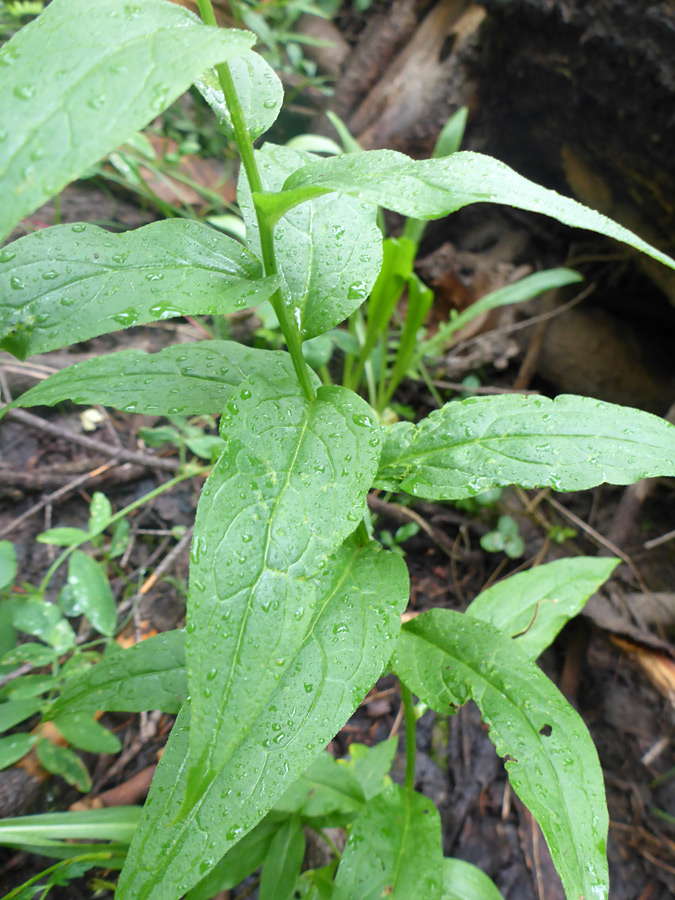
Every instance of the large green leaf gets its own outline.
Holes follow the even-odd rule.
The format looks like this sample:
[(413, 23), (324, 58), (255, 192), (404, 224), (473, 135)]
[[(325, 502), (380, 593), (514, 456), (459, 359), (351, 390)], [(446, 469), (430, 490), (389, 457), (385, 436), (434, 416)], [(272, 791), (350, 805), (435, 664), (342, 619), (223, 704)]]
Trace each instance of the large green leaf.
[[(282, 278), (282, 287), (287, 303), (293, 307), (304, 340), (325, 332), (346, 318), (364, 302), (376, 280), (382, 261), (382, 236), (376, 224), (375, 208), (357, 198), (333, 196), (318, 198), (290, 212), (276, 228), (274, 236), (278, 268)], [(280, 190), (289, 174), (315, 157), (305, 152), (267, 143), (256, 155), (263, 185), (269, 191)], [(238, 199), (246, 225), (248, 246), (256, 253), (260, 253), (257, 225), (251, 194), (242, 168), (238, 191)]]
[(519, 647), (531, 658), (536, 659), (553, 640), (568, 621), (580, 612), (587, 600), (611, 574), (620, 561), (614, 558), (579, 557), (557, 560), (511, 576), (479, 594), (467, 608), (466, 614), (489, 623), (505, 634), (514, 637)]
[(20, 220), (168, 107), (207, 67), (248, 50), (255, 36), (243, 31), (208, 28), (180, 5), (154, 0), (133, 3), (118, 0), (54, 0), (36, 20), (19, 31), (0, 51), (0, 81), (3, 100), (0, 115), (0, 178), (3, 184), (3, 202), (0, 211), (0, 239)]
[(385, 896), (395, 900), (440, 900), (442, 855), (440, 816), (434, 804), (421, 794), (392, 784), (369, 801), (353, 825), (335, 879), (335, 900), (382, 900)]
[(427, 499), (457, 499), (476, 495), (493, 487), (517, 484), (527, 488), (549, 486), (560, 491), (581, 490), (603, 483), (628, 484), (645, 477), (675, 475), (675, 425), (645, 412), (574, 395), (562, 395), (553, 400), (538, 396), (505, 395), (450, 402), (417, 425), (398, 423), (387, 432), (376, 486), (392, 490), (402, 490)]
[[(231, 60), (228, 64), (245, 121), (247, 130), (252, 140), (259, 137), (270, 128), (278, 116), (282, 106), (284, 93), (281, 81), (269, 64), (258, 53), (248, 51)], [(225, 134), (231, 139), (235, 139), (234, 130), (217, 74), (213, 68), (202, 74), (196, 81), (196, 85), (203, 97), (213, 110)]]
[(276, 684), (273, 695), (249, 727), (216, 778), (206, 787), (202, 800), (183, 816), (181, 812), (186, 791), (189, 736), (189, 707), (182, 710), (155, 776), (143, 817), (118, 888), (117, 900), (176, 900), (211, 869), (221, 856), (264, 816), (294, 779), (298, 778), (355, 709), (384, 666), (400, 626), (400, 615), (408, 599), (408, 575), (402, 559), (372, 544), (359, 550), (350, 538), (316, 580), (316, 601), (304, 643)]
[(503, 900), (502, 896), (492, 880), (480, 869), (474, 865), (459, 859), (447, 858), (443, 860), (443, 886), (441, 900)]
[(263, 195), (259, 201), (274, 214), (326, 192), (340, 192), (418, 219), (431, 219), (443, 217), (469, 204), (480, 202), (497, 203), (545, 214), (571, 226), (592, 230), (624, 242), (675, 269), (675, 261), (607, 217), (555, 192), (537, 185), (491, 157), (471, 152), (457, 152), (448, 157), (425, 160), (413, 160), (401, 153), (390, 150), (378, 150), (326, 159), (303, 166), (290, 176), (284, 184), (284, 194), (279, 196)]
[(58, 348), (133, 325), (189, 314), (220, 314), (256, 304), (269, 297), (278, 283), (275, 278), (263, 278), (260, 260), (235, 241), (196, 221), (173, 219), (154, 223), (130, 232), (114, 234), (92, 225), (65, 225), (41, 230), (8, 245), (0, 254), (0, 346), (20, 358)]
[(86, 360), (53, 375), (29, 390), (6, 407), (51, 406), (66, 399), (83, 404), (103, 404), (127, 411), (161, 415), (185, 414), (189, 415), (221, 413), (234, 388), (253, 373), (259, 372), (286, 377), (293, 371), (290, 358), (286, 352), (250, 348), (236, 342), (211, 340), (194, 343), (173, 345), (152, 355), (133, 348)]
[[(344, 387), (321, 387), (312, 402), (303, 397), (297, 377), (271, 378), (261, 375), (249, 378), (234, 393), (221, 420), (221, 434), (227, 445), (204, 487), (198, 507), (192, 549), (186, 632), (187, 665), (192, 710), (190, 779), (196, 802), (268, 699), (302, 643), (312, 618), (316, 590), (312, 577), (355, 528), (365, 511), (366, 497), (377, 469), (380, 449), (379, 429), (367, 403)], [(288, 727), (279, 724), (280, 735)]]
[(435, 710), (446, 714), (473, 698), (490, 729), (489, 735), (500, 755), (509, 757), (506, 766), (513, 788), (540, 823), (569, 900), (600, 900), (607, 897), (608, 883), (606, 848), (608, 821), (601, 770), (594, 745), (581, 718), (539, 668), (510, 638), (486, 623), (454, 611), (435, 609), (412, 620), (402, 630), (393, 657), (394, 668), (410, 689)]
[(135, 712), (158, 709), (170, 713), (177, 713), (187, 693), (185, 666), (185, 636), (183, 631), (172, 631), (151, 637), (126, 650), (115, 652), (76, 677), (67, 680), (63, 691), (49, 711), (49, 718), (101, 710)]

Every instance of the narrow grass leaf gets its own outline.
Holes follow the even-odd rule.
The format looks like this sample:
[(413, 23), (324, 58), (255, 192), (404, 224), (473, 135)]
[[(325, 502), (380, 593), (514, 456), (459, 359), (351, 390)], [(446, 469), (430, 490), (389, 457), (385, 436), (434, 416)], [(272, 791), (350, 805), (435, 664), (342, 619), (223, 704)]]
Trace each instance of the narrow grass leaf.
[(187, 664), (192, 714), (190, 769), (195, 802), (216, 774), (266, 702), (305, 638), (315, 600), (315, 586), (312, 578), (358, 524), (365, 509), (367, 492), (377, 470), (380, 448), (379, 427), (368, 404), (351, 391), (340, 387), (320, 387), (314, 401), (304, 397), (296, 377), (276, 378), (259, 375), (243, 382), (229, 401), (221, 421), (221, 434), (227, 445), (205, 485), (198, 506), (192, 550), (186, 631)]
[(476, 866), (463, 860), (446, 857), (443, 861), (442, 873), (443, 881), (441, 900), (505, 900), (493, 882), (483, 871)]
[(535, 184), (517, 173), (503, 163), (483, 154), (462, 151), (443, 158), (424, 160), (413, 160), (401, 153), (390, 150), (376, 150), (358, 154), (349, 154), (313, 162), (299, 169), (288, 178), (283, 187), (287, 195), (269, 199), (271, 205), (286, 208), (297, 199), (300, 203), (312, 195), (336, 192), (357, 196), (364, 201), (419, 219), (433, 219), (445, 216), (469, 204), (480, 202), (496, 203), (545, 214), (571, 226), (592, 230), (628, 244), (675, 269), (675, 261), (607, 217), (573, 200)]
[(392, 661), (397, 674), (420, 699), (438, 712), (450, 713), (471, 699), (475, 701), (490, 729), (489, 735), (500, 756), (507, 757), (506, 768), (514, 789), (539, 822), (569, 900), (606, 900), (608, 889), (606, 850), (608, 822), (601, 767), (592, 741), (583, 721), (554, 685), (512, 639), (486, 623), (454, 611), (435, 609), (412, 620), (402, 630)]
[(525, 488), (548, 486), (560, 491), (582, 490), (602, 483), (629, 484), (645, 477), (675, 475), (675, 426), (649, 413), (575, 395), (562, 395), (553, 400), (538, 396), (505, 395), (450, 402), (417, 425), (397, 422), (386, 435), (376, 486), (390, 490), (401, 490), (428, 499), (457, 499), (473, 496), (494, 487), (518, 484)]
[(151, 637), (92, 666), (76, 677), (68, 679), (62, 692), (49, 711), (49, 718), (91, 712), (98, 710), (136, 712), (158, 709), (168, 713), (177, 713), (187, 693), (185, 666), (185, 636), (183, 631), (172, 631)]
[[(246, 127), (251, 140), (255, 140), (268, 130), (276, 120), (281, 109), (284, 93), (282, 83), (272, 68), (259, 53), (248, 51), (233, 58), (228, 64), (237, 95), (243, 114)], [(223, 131), (231, 140), (235, 139), (234, 130), (217, 74), (214, 69), (209, 69), (197, 79), (196, 86), (215, 114)]]
[(260, 261), (236, 241), (197, 221), (169, 218), (120, 235), (89, 224), (63, 225), (42, 229), (14, 242), (0, 252), (0, 347), (20, 358), (56, 349), (124, 328), (183, 315), (222, 314), (263, 302), (277, 287), (277, 278), (263, 278)]
[(259, 900), (291, 900), (297, 878), (300, 874), (306, 843), (300, 819), (296, 816), (291, 816), (278, 829), (271, 842), (263, 866), (259, 890)]
[(429, 799), (414, 791), (392, 784), (369, 801), (351, 828), (347, 844), (335, 877), (335, 900), (380, 900), (384, 897), (401, 900), (417, 897), (427, 900), (441, 900), (441, 871), (442, 857), (440, 816), (435, 806)]
[(38, 18), (20, 30), (0, 51), (0, 73), (3, 101), (0, 116), (0, 174), (5, 192), (0, 214), (0, 238), (6, 236), (19, 221), (167, 108), (206, 68), (250, 49), (255, 37), (246, 31), (209, 28), (181, 6), (156, 0), (145, 0), (134, 5), (117, 0), (53, 0)]
[(565, 624), (582, 610), (587, 600), (610, 576), (620, 561), (614, 558), (578, 557), (557, 560), (511, 576), (479, 594), (467, 608), (466, 614), (491, 624), (505, 634), (513, 637), (520, 648), (532, 659), (536, 659), (553, 641)]
[[(373, 206), (351, 197), (332, 196), (318, 198), (290, 212), (275, 228), (275, 250), (285, 298), (295, 311), (304, 340), (323, 333), (341, 322), (363, 303), (376, 280), (382, 261), (382, 235), (376, 224), (376, 211)], [(289, 174), (315, 157), (308, 153), (267, 143), (256, 155), (263, 185), (269, 191), (280, 190)], [(246, 225), (248, 246), (259, 256), (259, 239), (252, 197), (242, 169), (238, 191), (238, 199)]]
[(66, 399), (81, 404), (102, 404), (126, 411), (158, 415), (177, 415), (220, 414), (235, 387), (255, 372), (278, 373), (279, 377), (287, 377), (292, 371), (291, 360), (286, 352), (250, 348), (236, 342), (210, 340), (187, 344), (179, 344), (151, 354), (135, 349), (124, 350), (87, 360), (54, 374), (20, 396), (7, 407), (52, 406)]
[(373, 544), (359, 549), (352, 538), (343, 545), (317, 579), (315, 604), (304, 642), (276, 684), (272, 695), (249, 726), (214, 780), (206, 785), (201, 801), (184, 814), (189, 738), (189, 706), (181, 712), (155, 776), (142, 820), (118, 888), (118, 900), (176, 900), (201, 879), (233, 845), (258, 823), (294, 780), (298, 778), (356, 708), (383, 669), (400, 626), (400, 615), (408, 598), (408, 576), (403, 560)]
[(98, 840), (112, 840), (122, 844), (130, 842), (143, 810), (136, 806), (119, 806), (109, 808), (41, 814), (11, 818), (0, 820), (0, 844), (35, 843), (43, 839), (53, 840), (81, 839)]

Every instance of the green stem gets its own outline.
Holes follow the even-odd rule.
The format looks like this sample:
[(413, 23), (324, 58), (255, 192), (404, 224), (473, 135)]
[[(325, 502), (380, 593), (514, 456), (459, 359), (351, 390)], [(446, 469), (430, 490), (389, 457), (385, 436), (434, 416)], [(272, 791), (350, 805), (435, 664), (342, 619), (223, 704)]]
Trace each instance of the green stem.
[(52, 578), (62, 563), (66, 561), (73, 551), (83, 544), (102, 533), (106, 529), (144, 504), (170, 489), (177, 484), (187, 479), (210, 471), (210, 467), (191, 468), (147, 493), (116, 513), (97, 531), (89, 533), (86, 538), (65, 548), (50, 567), (42, 581), (39, 588), (39, 593), (43, 594)]
[(400, 682), (400, 687), (401, 697), (404, 708), (406, 745), (406, 759), (405, 780), (404, 785), (407, 790), (413, 790), (415, 778), (416, 744), (416, 715), (411, 692), (403, 682)]
[[(215, 67), (231, 120), (235, 138), (252, 195), (264, 191), (254, 154), (253, 145), (248, 132), (242, 110), (229, 67), (225, 62)], [(281, 327), (285, 341), (304, 394), (309, 401), (316, 397), (302, 352), (302, 342), (298, 326), (291, 316), (279, 289), (269, 298)], [(278, 275), (274, 246), (273, 227), (268, 219), (254, 202), (256, 216), (259, 232), (263, 265), (267, 276)], [(206, 25), (217, 26), (211, 0), (198, 0), (198, 5), (201, 16)]]

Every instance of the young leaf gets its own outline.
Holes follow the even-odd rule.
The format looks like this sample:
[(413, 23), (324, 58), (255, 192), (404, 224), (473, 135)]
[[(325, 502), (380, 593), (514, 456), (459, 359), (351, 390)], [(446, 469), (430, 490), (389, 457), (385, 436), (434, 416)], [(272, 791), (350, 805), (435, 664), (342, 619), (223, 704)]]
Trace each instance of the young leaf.
[(380, 742), (372, 747), (357, 743), (353, 743), (349, 745), (350, 760), (341, 760), (341, 765), (345, 766), (354, 776), (360, 784), (366, 799), (369, 800), (383, 789), (387, 783), (387, 774), (392, 766), (397, 746), (397, 737)]
[(155, 0), (146, 0), (134, 5), (116, 0), (54, 0), (37, 19), (20, 30), (0, 51), (0, 72), (4, 73), (2, 110), (0, 114), (0, 175), (4, 188), (4, 201), (0, 210), (0, 238), (5, 237), (20, 220), (168, 107), (206, 68), (249, 49), (255, 37), (245, 31), (208, 28), (181, 6)]
[(54, 724), (63, 737), (73, 746), (79, 749), (94, 753), (117, 753), (121, 748), (121, 743), (115, 735), (96, 721), (91, 714), (76, 713), (69, 715), (61, 716), (53, 720)]
[(492, 488), (516, 483), (526, 488), (549, 486), (560, 491), (582, 490), (603, 483), (628, 484), (645, 477), (675, 475), (675, 426), (646, 412), (573, 395), (562, 395), (553, 400), (538, 396), (505, 395), (450, 402), (417, 425), (398, 423), (387, 432), (376, 486), (389, 490), (401, 490), (428, 499), (456, 499), (470, 497)]
[(210, 900), (221, 891), (226, 891), (236, 886), (261, 866), (266, 857), (273, 838), (280, 826), (280, 818), (274, 814), (269, 814), (256, 827), (242, 838), (220, 861), (205, 878), (187, 893), (185, 900)]
[(483, 154), (462, 151), (443, 158), (414, 161), (400, 152), (389, 150), (376, 150), (314, 161), (300, 168), (288, 177), (283, 186), (284, 193), (276, 197), (265, 195), (260, 199), (267, 210), (282, 213), (296, 204), (329, 192), (340, 192), (418, 219), (433, 219), (445, 216), (471, 203), (482, 202), (496, 203), (545, 214), (571, 226), (592, 230), (617, 240), (622, 241), (673, 268), (675, 261), (607, 217), (551, 190), (545, 189), (518, 174), (503, 163)]
[(152, 354), (135, 349), (125, 350), (89, 359), (56, 373), (33, 387), (6, 407), (51, 406), (67, 398), (82, 404), (102, 404), (124, 410), (157, 415), (196, 414), (220, 414), (234, 388), (253, 373), (277, 373), (278, 377), (287, 377), (292, 371), (292, 363), (286, 352), (250, 348), (235, 342), (211, 340), (188, 344), (178, 344)]
[[(250, 138), (255, 140), (268, 130), (278, 117), (283, 101), (284, 90), (281, 81), (269, 64), (256, 52), (248, 51), (230, 60), (228, 64)], [(196, 86), (217, 117), (223, 131), (230, 139), (235, 140), (234, 130), (215, 69), (209, 69), (197, 79)]]
[(40, 761), (46, 770), (60, 777), (83, 792), (91, 791), (92, 783), (89, 774), (81, 759), (73, 751), (66, 747), (60, 747), (46, 739), (41, 739), (37, 745), (37, 754)]
[(106, 527), (113, 514), (112, 506), (110, 501), (106, 495), (99, 491), (95, 491), (90, 504), (88, 528), (90, 534), (100, 534)]
[(59, 654), (53, 647), (49, 647), (44, 644), (32, 642), (24, 642), (11, 650), (0, 657), (0, 666), (10, 665), (19, 666), (26, 662), (35, 667), (39, 667), (49, 665), (57, 658)]
[(71, 626), (63, 617), (59, 609), (56, 605), (34, 596), (30, 596), (23, 598), (17, 598), (7, 601), (6, 605), (11, 609), (13, 625), (16, 629), (39, 638), (50, 645), (60, 653), (65, 653), (75, 645), (75, 635)]
[(289, 788), (275, 805), (275, 810), (298, 813), (305, 818), (323, 816), (332, 813), (352, 813), (361, 809), (366, 798), (358, 780), (345, 766), (341, 766), (329, 753), (323, 752), (312, 764)]
[(435, 806), (429, 799), (414, 791), (392, 784), (369, 801), (351, 828), (348, 841), (335, 878), (335, 900), (380, 900), (384, 897), (390, 897), (394, 900), (409, 900), (414, 896), (426, 900), (441, 900), (441, 866), (442, 860), (440, 816)]
[(619, 562), (616, 558), (577, 557), (557, 560), (509, 577), (478, 595), (467, 608), (466, 614), (491, 624), (505, 634), (513, 637), (521, 649), (534, 660), (549, 646), (566, 623), (580, 612), (587, 600), (610, 575)]
[(89, 532), (79, 528), (71, 527), (58, 527), (47, 530), (36, 537), (37, 542), (58, 546), (69, 547), (67, 546), (77, 545), (89, 540), (90, 536)]
[(319, 387), (316, 399), (309, 401), (303, 396), (297, 378), (271, 379), (261, 375), (247, 380), (234, 393), (221, 420), (221, 434), (227, 446), (204, 486), (197, 512), (191, 559), (186, 646), (192, 717), (190, 744), (190, 779), (196, 798), (216, 775), (266, 701), (303, 642), (312, 614), (315, 586), (311, 578), (355, 528), (362, 516), (379, 458), (379, 430), (369, 405), (354, 393), (342, 387)]
[(33, 698), (41, 695), (54, 688), (56, 684), (56, 679), (51, 675), (46, 676), (36, 675), (23, 675), (11, 681), (0, 688), (0, 696), (3, 700), (6, 698), (13, 701)]
[(17, 573), (17, 564), (16, 553), (13, 544), (3, 539), (0, 543), (0, 591), (12, 586)]
[(260, 261), (237, 242), (194, 220), (168, 219), (117, 235), (90, 224), (63, 225), (42, 229), (16, 241), (0, 252), (0, 346), (20, 359), (127, 327), (183, 315), (226, 313), (262, 302), (278, 287), (277, 277), (263, 278)]
[(214, 781), (207, 785), (200, 803), (183, 815), (182, 811), (186, 788), (189, 733), (189, 707), (181, 712), (155, 776), (142, 820), (118, 888), (118, 900), (176, 900), (211, 868), (217, 860), (266, 814), (292, 781), (299, 777), (353, 711), (382, 670), (400, 626), (400, 615), (408, 598), (408, 577), (404, 561), (372, 544), (359, 549), (352, 538), (343, 545), (317, 579), (316, 601), (304, 643), (279, 679), (267, 704), (258, 714)]
[(401, 632), (393, 658), (394, 669), (414, 693), (435, 710), (446, 714), (473, 698), (490, 729), (489, 735), (500, 755), (510, 757), (505, 765), (514, 789), (539, 822), (569, 900), (607, 897), (608, 881), (606, 850), (608, 823), (602, 775), (595, 747), (581, 718), (538, 667), (511, 638), (486, 623), (454, 611), (433, 609), (409, 622)]
[(492, 880), (478, 867), (462, 860), (446, 858), (443, 862), (442, 872), (443, 882), (441, 900), (504, 900), (504, 899)]
[[(317, 199), (291, 212), (275, 231), (275, 249), (285, 299), (293, 306), (304, 340), (325, 332), (345, 319), (364, 302), (376, 280), (382, 261), (382, 235), (377, 227), (374, 207), (352, 198), (335, 196)], [(280, 190), (289, 174), (313, 158), (310, 154), (267, 143), (256, 155), (263, 185), (269, 191)], [(257, 225), (251, 194), (242, 168), (238, 189), (238, 201), (246, 224), (248, 245), (255, 253), (260, 254)]]
[(37, 740), (38, 736), (31, 734), (15, 734), (7, 737), (0, 737), (0, 770), (6, 768), (23, 757), (31, 748)]
[(187, 693), (185, 666), (185, 637), (183, 631), (173, 631), (151, 637), (92, 666), (76, 677), (67, 680), (62, 692), (49, 711), (49, 718), (101, 710), (135, 712), (158, 709), (168, 713), (176, 713)]
[(6, 731), (25, 720), (29, 718), (39, 711), (42, 705), (41, 701), (34, 698), (10, 700), (0, 703), (0, 733)]
[(111, 636), (114, 632), (117, 625), (117, 612), (115, 602), (108, 579), (102, 566), (85, 553), (76, 549), (71, 555), (69, 560), (67, 585), (70, 608), (69, 615), (84, 614), (91, 624), (100, 634)]
[(259, 900), (292, 900), (296, 880), (299, 875), (305, 851), (305, 838), (300, 820), (297, 816), (291, 816), (280, 827), (272, 840), (263, 866), (259, 892)]

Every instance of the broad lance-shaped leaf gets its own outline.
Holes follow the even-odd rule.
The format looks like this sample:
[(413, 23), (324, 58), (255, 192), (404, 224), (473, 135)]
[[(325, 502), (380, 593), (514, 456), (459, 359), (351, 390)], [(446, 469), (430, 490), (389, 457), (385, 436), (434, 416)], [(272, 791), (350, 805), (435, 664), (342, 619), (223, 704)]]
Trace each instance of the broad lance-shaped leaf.
[(315, 594), (314, 576), (362, 518), (380, 454), (379, 428), (367, 403), (343, 387), (320, 387), (316, 399), (307, 401), (295, 376), (283, 379), (255, 376), (242, 383), (229, 402), (221, 421), (221, 434), (227, 445), (204, 487), (198, 507), (192, 550), (186, 631), (188, 679), (191, 700), (190, 779), (192, 800), (196, 802), (267, 700), (304, 639), (311, 620)]
[(348, 841), (336, 875), (334, 900), (379, 900), (388, 896), (394, 900), (440, 900), (442, 853), (440, 816), (434, 804), (423, 795), (395, 784), (391, 784), (368, 802), (351, 828)]
[(98, 663), (75, 677), (68, 679), (61, 694), (49, 709), (47, 717), (51, 719), (61, 716), (101, 710), (127, 712), (137, 712), (157, 709), (169, 713), (177, 712), (187, 694), (187, 683), (185, 667), (185, 634), (181, 629), (153, 636), (126, 650), (114, 651)]
[(264, 194), (256, 198), (266, 210), (277, 215), (299, 203), (328, 192), (340, 192), (418, 219), (433, 219), (445, 216), (467, 205), (478, 202), (496, 203), (545, 214), (571, 226), (592, 230), (628, 244), (675, 269), (675, 261), (607, 217), (573, 200), (531, 182), (501, 162), (483, 154), (462, 151), (445, 158), (414, 160), (393, 150), (377, 150), (358, 154), (348, 154), (311, 163), (299, 169), (285, 181), (284, 194), (276, 196)]
[[(375, 207), (345, 195), (318, 198), (291, 211), (276, 228), (274, 235), (276, 255), (285, 299), (294, 309), (304, 340), (325, 332), (345, 319), (364, 302), (375, 282), (382, 263), (382, 235), (376, 224)], [(288, 175), (306, 162), (318, 158), (309, 153), (267, 143), (256, 155), (262, 182), (267, 190), (276, 191), (281, 189)], [(251, 193), (242, 167), (238, 188), (238, 201), (246, 224), (248, 245), (256, 254), (260, 253), (259, 237)]]
[(21, 358), (65, 346), (126, 327), (187, 314), (221, 314), (257, 304), (271, 295), (279, 283), (276, 277), (264, 278), (260, 261), (237, 242), (203, 224), (190, 220), (173, 219), (154, 223), (128, 233), (114, 234), (89, 224), (63, 225), (41, 230), (16, 241), (0, 251), (0, 347)]
[(209, 28), (180, 5), (154, 0), (132, 3), (121, 0), (54, 0), (37, 19), (19, 31), (0, 51), (0, 83), (3, 100), (0, 112), (0, 176), (3, 186), (3, 202), (0, 208), (0, 238), (5, 237), (20, 220), (168, 107), (206, 68), (248, 50), (256, 40), (250, 32)]
[(263, 373), (272, 379), (288, 377), (294, 371), (288, 353), (250, 348), (236, 342), (211, 340), (187, 344), (174, 345), (152, 355), (134, 348), (86, 360), (50, 376), (0, 410), (0, 418), (7, 409), (14, 407), (51, 406), (66, 399), (82, 404), (102, 404), (126, 411), (162, 415), (184, 414), (189, 415), (221, 413), (234, 388), (253, 373)]
[[(249, 135), (253, 141), (267, 131), (276, 120), (281, 109), (284, 93), (282, 84), (278, 76), (261, 55), (253, 51), (248, 51), (231, 60), (228, 64)], [(231, 139), (235, 139), (234, 130), (217, 74), (214, 69), (209, 69), (197, 79), (196, 86), (206, 101), (212, 108), (225, 134)]]
[(402, 629), (392, 660), (396, 673), (421, 700), (438, 712), (449, 713), (473, 698), (490, 729), (489, 735), (500, 756), (508, 756), (506, 766), (513, 788), (539, 822), (569, 900), (606, 900), (608, 888), (606, 849), (608, 822), (601, 769), (595, 748), (582, 719), (538, 667), (510, 638), (486, 623), (454, 611), (434, 609), (412, 620)]
[(210, 785), (205, 783), (201, 801), (181, 815), (187, 784), (187, 759), (189, 744), (189, 709), (187, 705), (179, 716), (153, 782), (142, 819), (119, 884), (115, 900), (176, 900), (213, 868), (226, 851), (264, 816), (286, 789), (303, 772), (354, 710), (383, 669), (400, 626), (400, 617), (408, 598), (408, 573), (401, 558), (372, 544), (360, 549), (350, 538), (316, 579), (316, 599), (304, 641), (277, 682), (267, 704), (260, 709)]
[(479, 594), (467, 608), (466, 614), (489, 623), (505, 634), (514, 637), (519, 647), (531, 658), (536, 659), (553, 640), (568, 621), (580, 612), (588, 599), (609, 577), (620, 561), (614, 558), (579, 557), (561, 559), (509, 577)]
[(397, 422), (386, 435), (376, 485), (387, 490), (400, 490), (429, 499), (455, 499), (473, 496), (494, 487), (516, 484), (529, 488), (548, 486), (560, 491), (582, 490), (603, 483), (628, 484), (645, 477), (675, 475), (675, 425), (646, 412), (573, 395), (562, 395), (553, 400), (538, 396), (504, 395), (448, 403), (417, 425)]

